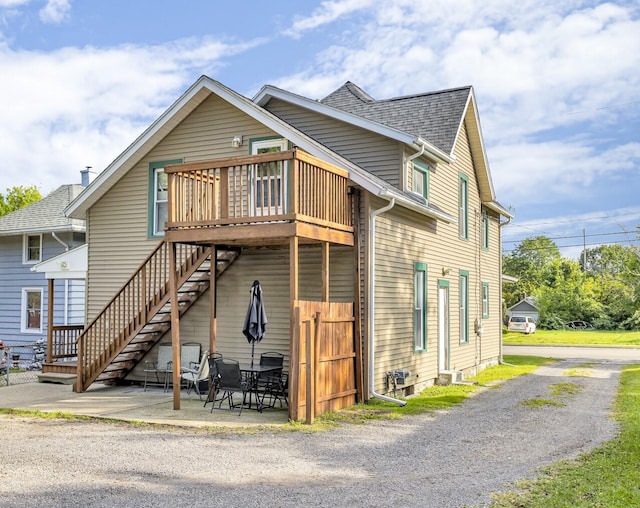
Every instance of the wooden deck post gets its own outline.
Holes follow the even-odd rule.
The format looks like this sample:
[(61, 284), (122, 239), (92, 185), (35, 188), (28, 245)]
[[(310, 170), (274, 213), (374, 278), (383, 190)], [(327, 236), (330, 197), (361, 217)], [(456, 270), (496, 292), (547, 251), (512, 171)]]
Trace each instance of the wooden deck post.
[(47, 339), (46, 360), (47, 364), (52, 362), (53, 344), (53, 325), (54, 303), (54, 279), (48, 279), (48, 301), (47, 324)]
[(329, 242), (322, 242), (321, 246), (322, 252), (322, 302), (329, 302), (330, 286), (330, 246)]
[[(290, 364), (289, 393), (293, 395), (293, 402), (297, 404), (299, 400), (299, 372), (301, 360), (299, 356), (299, 344), (296, 344), (296, 337), (299, 337), (299, 332), (295, 329), (300, 316), (296, 317), (296, 307), (299, 296), (299, 240), (297, 236), (292, 236), (289, 242), (290, 250), (289, 254), (290, 258), (290, 348)], [(294, 408), (290, 397), (289, 412), (289, 417), (296, 420), (298, 408), (296, 404)], [(298, 352), (294, 357), (294, 351)]]
[(179, 305), (178, 298), (176, 258), (177, 254), (176, 246), (175, 242), (169, 242), (169, 260), (170, 268), (169, 272), (171, 320), (172, 354), (173, 410), (180, 410), (180, 333), (179, 326), (180, 322), (179, 315)]
[(217, 259), (218, 251), (216, 245), (212, 245), (211, 248), (210, 275), (210, 331), (209, 350), (211, 354), (217, 351), (217, 291)]

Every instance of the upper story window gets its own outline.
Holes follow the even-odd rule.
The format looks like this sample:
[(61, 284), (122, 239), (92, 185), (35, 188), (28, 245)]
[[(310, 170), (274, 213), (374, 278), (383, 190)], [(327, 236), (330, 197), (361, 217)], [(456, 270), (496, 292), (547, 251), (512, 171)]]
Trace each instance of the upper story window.
[(22, 292), (21, 307), (21, 332), (26, 333), (42, 333), (42, 288), (23, 288)]
[(459, 180), (459, 236), (463, 239), (468, 239), (469, 234), (468, 229), (468, 210), (469, 206), (468, 201), (468, 177), (461, 173)]
[(173, 160), (154, 162), (149, 164), (149, 226), (148, 228), (149, 236), (161, 236), (164, 234), (165, 224), (168, 219), (168, 177), (163, 168), (168, 165), (182, 163), (182, 160), (177, 160)]
[(23, 240), (23, 264), (34, 264), (40, 262), (42, 259), (42, 234), (35, 234), (33, 235), (24, 235)]
[[(286, 164), (281, 161), (254, 165), (252, 178), (253, 182), (252, 189), (252, 204), (256, 215), (270, 215), (283, 213), (283, 202), (286, 195)], [(288, 144), (284, 138), (270, 138), (266, 139), (250, 139), (251, 154), (254, 155), (278, 152), (287, 150)]]
[(489, 228), (490, 224), (488, 215), (485, 211), (482, 216), (482, 245), (483, 249), (489, 249)]
[(421, 161), (414, 160), (412, 166), (413, 167), (412, 174), (412, 183), (411, 190), (429, 200), (429, 166)]

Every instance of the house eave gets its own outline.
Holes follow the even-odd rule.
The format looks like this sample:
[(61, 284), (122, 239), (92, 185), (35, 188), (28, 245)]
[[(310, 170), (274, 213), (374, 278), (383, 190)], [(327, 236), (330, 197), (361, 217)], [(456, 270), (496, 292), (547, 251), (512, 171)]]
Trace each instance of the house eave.
[(62, 225), (64, 226), (48, 227), (40, 227), (24, 228), (0, 231), (0, 237), (17, 236), (28, 234), (35, 234), (58, 233), (68, 232), (75, 233), (73, 232), (85, 233), (85, 226), (75, 225)]
[(488, 202), (483, 202), (482, 205), (487, 208), (505, 217), (510, 219), (514, 218), (513, 214), (508, 210), (501, 205), (495, 201), (490, 201)]
[(412, 201), (399, 192), (394, 192), (388, 189), (384, 189), (376, 195), (388, 201), (395, 199), (396, 203), (403, 207), (411, 210), (428, 217), (450, 224), (457, 224), (457, 219), (450, 215), (435, 209), (428, 206), (421, 205)]

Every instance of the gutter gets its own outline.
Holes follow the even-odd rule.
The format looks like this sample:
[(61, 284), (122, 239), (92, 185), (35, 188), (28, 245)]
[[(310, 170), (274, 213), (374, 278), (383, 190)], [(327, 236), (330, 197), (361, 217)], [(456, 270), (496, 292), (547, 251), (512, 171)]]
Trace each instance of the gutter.
[(403, 207), (419, 213), (426, 216), (448, 223), (457, 223), (457, 219), (443, 212), (440, 212), (429, 207), (410, 200), (399, 195), (391, 192), (387, 189), (383, 189), (376, 195), (379, 197), (389, 201), (393, 200), (402, 205)]
[(404, 168), (404, 190), (405, 192), (409, 190), (408, 178), (408, 167), (409, 163), (423, 155), (425, 151), (425, 145), (421, 143), (420, 151), (413, 154), (405, 158), (403, 162)]
[(405, 406), (407, 402), (384, 395), (375, 392), (375, 308), (375, 220), (378, 215), (387, 211), (395, 206), (395, 198), (391, 198), (389, 204), (370, 213), (370, 248), (368, 249), (369, 261), (369, 293), (368, 297), (369, 303), (368, 325), (369, 345), (369, 390), (370, 396), (383, 400)]
[[(498, 360), (499, 364), (510, 366), (514, 366), (503, 361), (503, 341), (502, 332), (503, 328), (504, 316), (502, 316), (503, 294), (503, 284), (502, 280), (503, 262), (502, 248), (500, 248), (500, 257), (499, 272), (500, 276), (499, 293), (499, 299), (501, 311), (500, 330), (499, 353), (499, 358)], [(500, 247), (502, 247), (502, 227), (508, 225), (512, 219), (512, 217), (510, 214), (505, 222), (499, 222), (500, 242)]]

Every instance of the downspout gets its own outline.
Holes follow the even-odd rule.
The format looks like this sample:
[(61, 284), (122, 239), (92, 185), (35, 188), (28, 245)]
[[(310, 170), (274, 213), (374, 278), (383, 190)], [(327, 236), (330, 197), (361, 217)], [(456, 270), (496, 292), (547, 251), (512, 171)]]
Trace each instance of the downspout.
[(369, 293), (368, 297), (369, 303), (368, 325), (369, 345), (369, 388), (370, 396), (374, 397), (403, 406), (406, 405), (406, 401), (404, 401), (380, 394), (375, 391), (375, 245), (375, 220), (378, 215), (387, 211), (395, 206), (395, 198), (391, 198), (389, 204), (379, 209), (370, 212), (369, 227), (369, 237), (370, 247), (368, 251), (369, 260)]
[(421, 148), (419, 152), (405, 158), (403, 162), (404, 162), (404, 191), (409, 191), (408, 175), (409, 173), (408, 168), (408, 164), (415, 159), (423, 155), (425, 151), (425, 144), (420, 144)]
[[(66, 326), (68, 323), (68, 309), (69, 301), (68, 303), (69, 287), (69, 283), (68, 279), (65, 279), (64, 300), (63, 323)], [(69, 248), (69, 245), (65, 243), (57, 236), (55, 232), (51, 232), (52, 237), (65, 248), (65, 252), (68, 252)], [(53, 295), (49, 295), (51, 301), (50, 304), (53, 305)]]
[(502, 227), (508, 225), (512, 219), (509, 216), (505, 222), (499, 222), (500, 248), (500, 254), (499, 272), (500, 276), (499, 293), (499, 299), (501, 311), (500, 330), (499, 353), (499, 364), (504, 365), (510, 366), (514, 366), (503, 361), (503, 341), (502, 334), (504, 318), (502, 314), (503, 304), (502, 274), (503, 264), (502, 241)]

